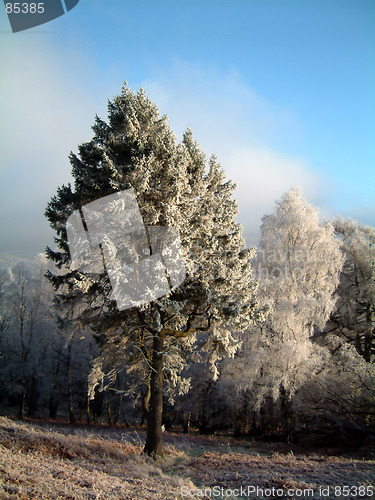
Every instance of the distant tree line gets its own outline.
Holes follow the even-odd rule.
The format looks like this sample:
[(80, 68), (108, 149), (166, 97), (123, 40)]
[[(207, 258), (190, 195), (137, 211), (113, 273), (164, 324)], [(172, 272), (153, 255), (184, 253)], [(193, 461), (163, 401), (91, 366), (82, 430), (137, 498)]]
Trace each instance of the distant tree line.
[[(165, 390), (163, 426), (197, 430), (203, 433), (222, 431), (246, 435), (289, 439), (304, 430), (345, 427), (370, 432), (374, 431), (375, 357), (375, 286), (374, 281), (375, 229), (349, 220), (338, 219), (322, 227), (315, 217), (307, 219), (305, 210), (317, 215), (298, 192), (292, 190), (283, 197), (273, 218), (265, 218), (262, 230), (263, 238), (252, 265), (259, 280), (258, 299), (268, 307), (264, 320), (242, 333), (232, 332), (238, 343), (237, 353), (215, 364), (215, 374), (208, 353), (198, 355), (200, 339), (194, 349), (169, 353), (164, 376), (170, 379), (178, 366), (180, 383)], [(1, 314), (0, 403), (4, 412), (16, 410), (19, 417), (39, 416), (91, 423), (138, 425), (145, 423), (145, 407), (149, 396), (140, 367), (128, 362), (118, 374), (102, 371), (99, 380), (96, 363), (101, 350), (90, 329), (76, 329), (60, 316), (54, 302), (54, 291), (44, 276), (47, 262), (41, 257), (30, 263), (21, 263), (1, 270), (0, 293)], [(290, 220), (283, 219), (283, 227), (273, 228), (269, 239), (270, 224), (279, 224), (280, 209), (289, 211)]]

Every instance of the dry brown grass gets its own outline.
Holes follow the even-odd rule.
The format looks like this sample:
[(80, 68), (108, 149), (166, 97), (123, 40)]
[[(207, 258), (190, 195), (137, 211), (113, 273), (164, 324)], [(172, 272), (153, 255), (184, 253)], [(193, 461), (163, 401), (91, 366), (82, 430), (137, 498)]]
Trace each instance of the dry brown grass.
[(236, 453), (217, 453), (207, 452), (191, 461), (186, 471), (195, 481), (210, 486), (219, 485), (225, 488), (239, 488), (245, 485), (254, 485), (263, 488), (269, 488), (273, 486), (286, 489), (291, 488), (304, 488), (311, 487), (317, 490), (319, 486), (354, 485), (370, 485), (374, 483), (375, 475), (375, 461), (366, 461), (335, 457), (299, 457), (292, 454), (282, 455), (275, 453), (267, 457), (258, 455), (248, 455)]
[(166, 433), (165, 459), (157, 463), (142, 454), (144, 435), (131, 430), (61, 427), (54, 429), (30, 423), (21, 423), (0, 417), (0, 500), (20, 499), (24, 500), (39, 499), (101, 499), (181, 499), (181, 486), (186, 486), (190, 489), (217, 486), (233, 489), (252, 485), (264, 488), (312, 488), (316, 491), (319, 486), (354, 485), (372, 485), (375, 479), (375, 460), (333, 456), (307, 456), (284, 452), (272, 452), (272, 445), (262, 445), (225, 438), (175, 435)]
[(34, 425), (14, 422), (0, 417), (0, 499), (84, 499), (172, 499), (181, 498), (179, 493), (181, 485), (190, 483), (180, 478), (164, 474), (155, 462), (141, 454), (142, 446), (130, 442), (107, 439), (96, 435), (95, 430), (77, 435), (45, 430)]

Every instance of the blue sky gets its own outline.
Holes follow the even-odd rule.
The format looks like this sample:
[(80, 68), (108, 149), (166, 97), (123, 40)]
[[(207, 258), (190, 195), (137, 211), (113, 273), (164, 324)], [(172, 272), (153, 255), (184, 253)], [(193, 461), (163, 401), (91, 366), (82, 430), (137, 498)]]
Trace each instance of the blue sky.
[(67, 154), (90, 137), (94, 114), (106, 117), (106, 100), (119, 92), (125, 79), (133, 89), (143, 86), (162, 112), (167, 114), (178, 138), (189, 124), (207, 155), (216, 152), (229, 177), (238, 182), (239, 219), (243, 222), (248, 245), (256, 244), (262, 215), (272, 210), (275, 199), (292, 186), (301, 185), (309, 202), (320, 207), (322, 216), (329, 218), (339, 213), (375, 227), (375, 3), (371, 0), (203, 0), (175, 1), (80, 0), (79, 4), (65, 15), (42, 26), (16, 34), (12, 34), (4, 9), (0, 5), (0, 110), (1, 118), (0, 253), (27, 256), (43, 250), (53, 234), (43, 216), (44, 207), (58, 186), (71, 180)]

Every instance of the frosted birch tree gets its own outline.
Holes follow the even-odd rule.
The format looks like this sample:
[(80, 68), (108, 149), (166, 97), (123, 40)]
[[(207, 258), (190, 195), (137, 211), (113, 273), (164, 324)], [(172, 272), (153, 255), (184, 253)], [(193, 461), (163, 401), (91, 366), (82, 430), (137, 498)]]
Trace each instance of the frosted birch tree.
[[(250, 263), (252, 252), (245, 247), (241, 227), (235, 220), (238, 206), (232, 197), (235, 186), (228, 180), (214, 156), (208, 162), (189, 130), (184, 135), (182, 143), (178, 143), (168, 124), (166, 116), (162, 116), (143, 90), (135, 93), (125, 85), (121, 93), (108, 103), (108, 122), (96, 118), (93, 128), (94, 135), (92, 140), (79, 146), (79, 154), (70, 156), (74, 185), (62, 186), (48, 204), (46, 215), (57, 234), (57, 251), (48, 250), (48, 255), (62, 271), (49, 275), (58, 292), (60, 300), (79, 305), (75, 322), (90, 323), (94, 329), (102, 351), (102, 363), (97, 363), (97, 371), (103, 366), (111, 366), (114, 371), (130, 363), (138, 367), (137, 375), (142, 375), (150, 390), (147, 405), (147, 417), (148, 425), (145, 452), (158, 455), (162, 454), (162, 433), (163, 379), (176, 377), (182, 365), (176, 356), (174, 364), (169, 354), (181, 343), (186, 347), (193, 344), (198, 333), (207, 332), (206, 348), (210, 348), (212, 364), (225, 350), (233, 354), (235, 344), (230, 333), (231, 329), (242, 330), (249, 326), (258, 314), (255, 292), (255, 284)], [(167, 226), (177, 230), (181, 243), (187, 276), (182, 284), (172, 289), (166, 296), (153, 300), (149, 304), (120, 311), (116, 306), (107, 273), (86, 273), (71, 269), (66, 230), (66, 220), (73, 211), (94, 200), (130, 188), (134, 190), (145, 226)]]
[(246, 391), (250, 394), (252, 406), (259, 409), (267, 396), (272, 396), (275, 401), (280, 397), (283, 406), (288, 410), (288, 402), (297, 389), (314, 375), (328, 356), (327, 350), (311, 342), (315, 329), (323, 329), (335, 304), (334, 293), (338, 285), (343, 259), (338, 242), (335, 238), (333, 226), (329, 224), (322, 226), (319, 222), (318, 210), (307, 203), (299, 189), (291, 189), (276, 204), (275, 212), (262, 218), (261, 241), (254, 264), (259, 283), (259, 303), (268, 308), (268, 315), (264, 322), (250, 330), (248, 336), (243, 336), (243, 347), (240, 355), (228, 363), (227, 373), (234, 375), (239, 393)]
[(328, 348), (331, 354), (330, 360), (316, 378), (299, 395), (297, 403), (306, 413), (308, 409), (333, 420), (337, 423), (342, 419), (360, 425), (362, 429), (373, 427), (375, 420), (374, 412), (375, 372), (374, 356), (375, 344), (375, 232), (374, 228), (362, 225), (357, 222), (339, 217), (333, 221), (336, 237), (345, 258), (337, 293), (338, 299), (325, 329), (316, 333), (315, 340)]
[(325, 344), (329, 350), (330, 354), (329, 360), (314, 378), (299, 391), (294, 401), (297, 411), (309, 417), (313, 416), (315, 421), (320, 417), (327, 421), (331, 421), (340, 432), (345, 435), (345, 426), (349, 423), (349, 430), (352, 423), (365, 430), (367, 429), (373, 432), (375, 424), (375, 364), (367, 362), (351, 343), (336, 334), (329, 334), (324, 337)]
[(4, 282), (7, 294), (6, 301), (6, 306), (8, 325), (0, 344), (3, 354), (3, 358), (0, 364), (1, 381), (4, 385), (6, 393), (19, 401), (19, 417), (24, 418), (25, 404), (27, 400), (29, 413), (34, 413), (42, 393), (44, 377), (43, 371), (48, 363), (48, 347), (50, 343), (48, 331), (53, 321), (48, 312), (53, 290), (44, 278), (40, 260), (35, 262), (28, 266), (23, 263), (18, 264), (3, 274), (8, 276)]
[(9, 312), (8, 307), (7, 301), (6, 278), (6, 274), (2, 269), (0, 272), (0, 339), (3, 332), (4, 332), (9, 328), (10, 322)]

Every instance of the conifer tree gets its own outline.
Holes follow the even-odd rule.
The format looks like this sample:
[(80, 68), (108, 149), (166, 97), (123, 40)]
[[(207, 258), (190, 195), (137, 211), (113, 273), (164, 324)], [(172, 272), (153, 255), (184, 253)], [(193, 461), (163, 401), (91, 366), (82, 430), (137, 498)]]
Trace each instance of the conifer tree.
[[(146, 403), (147, 433), (145, 452), (152, 455), (162, 455), (162, 430), (163, 378), (177, 377), (169, 353), (181, 345), (193, 345), (198, 335), (204, 331), (213, 362), (225, 352), (233, 353), (235, 348), (229, 330), (243, 331), (259, 314), (255, 296), (256, 287), (250, 264), (253, 252), (245, 247), (241, 227), (235, 220), (237, 205), (232, 197), (235, 186), (231, 181), (226, 181), (223, 170), (214, 156), (208, 162), (189, 129), (184, 135), (182, 142), (178, 143), (168, 124), (166, 116), (162, 116), (143, 90), (132, 92), (125, 83), (121, 93), (108, 103), (108, 120), (104, 121), (97, 117), (93, 127), (94, 135), (91, 141), (81, 144), (78, 155), (70, 154), (74, 184), (60, 187), (47, 206), (46, 215), (56, 233), (57, 251), (47, 248), (47, 254), (60, 270), (48, 276), (56, 288), (58, 300), (63, 303), (69, 302), (74, 309), (76, 325), (91, 324), (109, 366), (113, 369), (125, 363), (134, 363), (138, 368), (142, 364), (144, 377), (148, 381), (149, 393)], [(166, 295), (145, 305), (119, 310), (113, 297), (107, 272), (83, 272), (72, 268), (67, 239), (66, 221), (72, 212), (93, 201), (116, 192), (132, 188), (134, 190), (145, 226), (167, 226), (176, 230), (180, 237), (186, 271), (186, 279)]]

